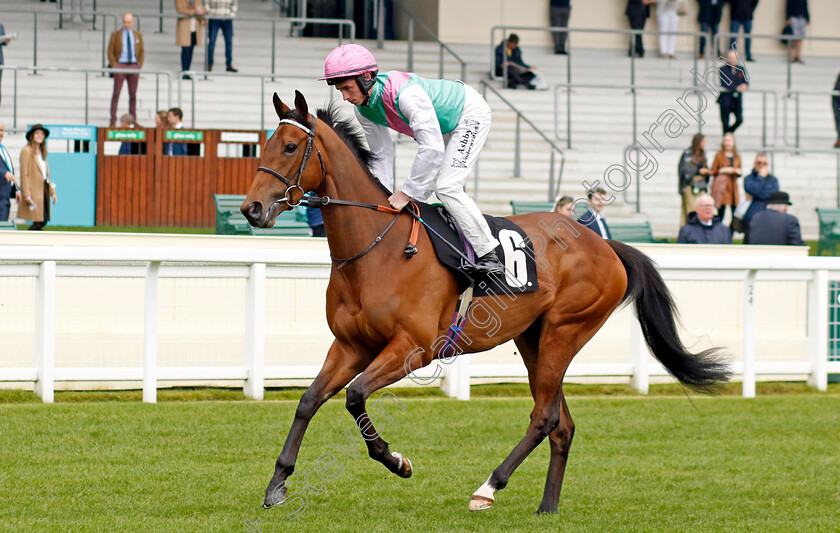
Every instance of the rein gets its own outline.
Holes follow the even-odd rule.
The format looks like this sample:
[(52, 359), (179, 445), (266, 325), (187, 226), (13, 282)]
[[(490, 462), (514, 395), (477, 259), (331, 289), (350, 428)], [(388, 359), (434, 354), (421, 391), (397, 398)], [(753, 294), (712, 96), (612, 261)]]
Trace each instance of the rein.
[[(379, 234), (369, 246), (359, 253), (349, 258), (343, 259), (336, 258), (331, 256), (332, 260), (339, 263), (337, 268), (341, 269), (348, 264), (362, 257), (371, 251), (384, 237), (394, 225), (402, 212), (389, 206), (334, 199), (327, 197), (305, 197), (305, 192), (299, 184), (308, 161), (310, 157), (315, 137), (314, 129), (310, 129), (296, 121), (289, 119), (283, 119), (278, 123), (293, 125), (306, 133), (308, 138), (301, 164), (290, 179), (270, 168), (259, 166), (256, 171), (266, 172), (284, 183), (287, 187), (283, 198), (279, 199), (273, 203), (285, 203), (291, 207), (295, 207), (304, 204), (308, 207), (323, 207), (331, 204), (361, 207), (383, 212), (394, 214), (395, 216), (385, 229)], [(419, 216), (419, 208), (412, 203), (412, 209), (407, 211), (414, 217), (408, 243), (405, 248), (404, 252), (409, 259), (417, 254), (416, 241), (417, 243), (419, 222), (425, 223)], [(321, 166), (322, 184), (326, 175), (325, 165), (320, 150), (315, 146)], [(293, 193), (294, 189), (301, 190), (302, 197), (298, 202), (294, 202)]]

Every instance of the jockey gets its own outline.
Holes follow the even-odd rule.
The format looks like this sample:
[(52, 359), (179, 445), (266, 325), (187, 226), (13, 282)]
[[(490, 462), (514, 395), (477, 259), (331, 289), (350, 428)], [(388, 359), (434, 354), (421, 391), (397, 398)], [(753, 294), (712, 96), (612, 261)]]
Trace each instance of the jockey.
[[(491, 111), (484, 99), (472, 88), (461, 82), (422, 78), (415, 74), (392, 71), (380, 74), (373, 54), (362, 45), (350, 44), (337, 47), (326, 58), (324, 80), (341, 92), (343, 99), (353, 104), (371, 150), (376, 156), (372, 171), (390, 190), (394, 190), (393, 162), (395, 153), (388, 127), (415, 139), (419, 146), (411, 171), (401, 189), (388, 197), (392, 208), (401, 209), (413, 198), (424, 202), (433, 192), (461, 227), (478, 257), (474, 271), (481, 273), (501, 274), (505, 271), (494, 249), (500, 244), (492, 235), (487, 223), (474, 201), (466, 193), (463, 186), (487, 138), (491, 121)], [(450, 137), (447, 144), (443, 139), (447, 133)]]

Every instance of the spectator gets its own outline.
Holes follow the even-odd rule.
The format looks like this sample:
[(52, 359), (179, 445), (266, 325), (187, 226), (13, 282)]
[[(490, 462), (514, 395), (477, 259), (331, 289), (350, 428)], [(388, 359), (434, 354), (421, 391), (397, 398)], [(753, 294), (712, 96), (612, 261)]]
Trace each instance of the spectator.
[[(742, 111), (742, 93), (748, 89), (748, 83), (742, 69), (737, 66), (737, 53), (731, 49), (727, 55), (727, 64), (720, 68), (721, 90), (718, 99), (722, 126), (724, 134), (735, 132), (743, 122)], [(736, 121), (730, 124), (729, 120), (733, 113)]]
[(695, 210), (696, 200), (700, 193), (708, 193), (708, 181), (710, 172), (707, 166), (707, 160), (705, 152), (705, 137), (698, 132), (692, 139), (691, 147), (683, 152), (678, 168), (679, 186), (679, 193), (682, 199), (682, 205), (680, 226), (685, 225), (689, 214)]
[(835, 82), (834, 89), (834, 93), (831, 100), (834, 114), (836, 131), (838, 140), (834, 145), (834, 148), (840, 148), (840, 75), (838, 75)]
[[(146, 142), (133, 142), (123, 141), (120, 146), (119, 155), (146, 155)], [(125, 114), (120, 117), (120, 129), (133, 129), (138, 127), (134, 116), (130, 114)]]
[(570, 196), (562, 196), (557, 199), (554, 206), (553, 211), (554, 212), (560, 213), (570, 218), (574, 218), (573, 217), (572, 209), (574, 208), (574, 199)]
[[(627, 6), (625, 12), (628, 18), (631, 29), (636, 30), (643, 30), (647, 19), (650, 15), (650, 5), (655, 0), (628, 0)], [(635, 55), (640, 58), (644, 57), (643, 34), (636, 34), (633, 39), (631, 35), (630, 46), (627, 54), (632, 57), (634, 53), (633, 43), (635, 39)]]
[[(108, 55), (110, 68), (141, 70), (143, 64), (144, 56), (144, 41), (141, 33), (132, 29), (135, 22), (132, 13), (125, 13), (122, 20), (123, 29), (112, 32), (108, 48)], [(110, 122), (109, 127), (114, 127), (116, 123), (117, 109), (120, 93), (124, 82), (128, 82), (129, 100), (129, 114), (136, 116), (136, 94), (139, 78), (139, 74), (114, 73), (114, 83), (110, 109)]]
[(730, 9), (731, 20), (730, 25), (730, 33), (734, 34), (730, 39), (730, 48), (736, 47), (737, 38), (740, 28), (744, 28), (746, 61), (754, 61), (751, 52), (751, 40), (750, 36), (752, 28), (752, 23), (753, 15), (759, 0), (730, 0), (731, 4)]
[(731, 234), (730, 229), (723, 225), (720, 218), (714, 216), (714, 199), (707, 194), (702, 194), (697, 198), (696, 211), (689, 214), (688, 221), (680, 230), (676, 243), (695, 244), (731, 244)]
[(214, 59), (214, 52), (216, 39), (220, 29), (225, 40), (225, 49), (226, 71), (231, 72), (238, 72), (238, 69), (234, 68), (232, 64), (233, 28), (233, 18), (235, 18), (237, 9), (237, 0), (207, 0), (208, 32), (209, 32), (207, 54), (208, 70), (212, 71)]
[(15, 198), (19, 206), (21, 198), (17, 186), (12, 159), (3, 145), (2, 142), (4, 135), (4, 125), (0, 122), (0, 221), (8, 221), (11, 208), (10, 199)]
[(753, 217), (749, 244), (782, 245), (795, 245), (804, 246), (805, 244), (802, 239), (799, 222), (797, 218), (787, 213), (788, 206), (792, 205), (786, 192), (774, 191), (767, 202), (766, 209), (758, 213)]
[(713, 177), (711, 189), (718, 211), (719, 218), (723, 220), (727, 206), (731, 206), (733, 210), (738, 203), (738, 195), (737, 178), (742, 174), (741, 167), (741, 158), (736, 146), (733, 133), (726, 133), (723, 138), (721, 149), (715, 156), (710, 173)]
[[(180, 108), (174, 107), (169, 110), (167, 116), (167, 121), (169, 125), (169, 129), (183, 129), (183, 125), (182, 120), (183, 116), (183, 112)], [(188, 155), (188, 147), (186, 143), (180, 142), (173, 142), (171, 143), (167, 143), (167, 149), (164, 153), (165, 155), (180, 156), (184, 156)]]
[(594, 190), (589, 190), (587, 194), (589, 207), (584, 215), (577, 219), (577, 222), (590, 229), (605, 239), (612, 238), (605, 218), (600, 214), (606, 202), (604, 196), (607, 192), (601, 187)]
[(792, 39), (788, 41), (790, 61), (794, 63), (804, 63), (801, 58), (802, 39), (806, 36), (806, 28), (810, 21), (808, 6), (808, 0), (787, 0), (786, 9), (786, 19), (792, 30)]
[[(162, 139), (165, 139), (165, 131), (171, 128), (168, 121), (168, 110), (159, 110), (155, 116), (155, 121), (156, 135), (161, 136)], [(162, 154), (167, 155), (169, 154), (169, 147), (170, 143), (166, 142), (162, 142)]]
[(521, 52), (518, 46), (519, 38), (517, 34), (513, 33), (506, 40), (501, 42), (497, 47), (495, 51), (495, 71), (497, 76), (504, 76), (506, 66), (507, 88), (515, 89), (518, 85), (523, 85), (530, 89), (536, 89), (536, 85), (533, 82), (536, 77), (533, 67), (524, 63)]
[(744, 178), (744, 189), (747, 196), (751, 201), (749, 206), (742, 220), (745, 235), (744, 243), (747, 244), (750, 238), (750, 222), (755, 215), (766, 208), (766, 204), (772, 194), (780, 190), (778, 179), (769, 172), (769, 160), (766, 152), (761, 152), (757, 154), (752, 172)]
[[(570, 14), (570, 0), (550, 0), (550, 10), (549, 14), (550, 20), (551, 27), (558, 27), (567, 28)], [(566, 55), (568, 53), (566, 49), (566, 44), (568, 32), (553, 32), (554, 44), (554, 54)]]
[[(206, 23), (203, 17), (206, 12), (202, 0), (175, 0), (175, 6), (179, 15), (176, 32), (176, 45), (181, 46), (181, 63), (182, 71), (188, 71), (191, 65), (194, 47), (197, 45), (201, 46), (203, 40), (197, 37), (203, 34), (201, 27)], [(191, 79), (191, 75), (183, 74), (181, 79)]]
[(50, 182), (50, 173), (47, 161), (46, 139), (49, 135), (49, 131), (40, 124), (34, 124), (26, 134), (27, 145), (22, 150), (20, 156), (20, 186), (23, 205), (18, 206), (18, 217), (33, 222), (28, 230), (40, 230), (50, 221), (50, 198), (55, 205), (57, 198), (54, 185)]
[(683, 0), (657, 0), (656, 7), (656, 14), (660, 33), (659, 40), (660, 56), (664, 58), (676, 58), (675, 52), (676, 46), (676, 34), (670, 32), (677, 32), (679, 21), (678, 9), (680, 4)]
[(155, 116), (155, 127), (158, 128), (169, 129), (168, 112), (167, 110), (159, 110)]
[[(698, 0), (699, 7), (698, 16), (698, 20), (701, 30), (704, 34), (711, 32), (712, 41), (713, 43), (716, 35), (717, 35), (722, 14), (722, 8), (723, 0)], [(706, 36), (700, 37), (699, 48), (699, 58), (703, 60), (706, 47)], [(721, 52), (717, 50), (717, 56)]]
[[(0, 23), (0, 66), (4, 65), (3, 47), (7, 45), (14, 36), (6, 35), (4, 25)], [(2, 83), (2, 76), (4, 70), (0, 69), (0, 87)]]

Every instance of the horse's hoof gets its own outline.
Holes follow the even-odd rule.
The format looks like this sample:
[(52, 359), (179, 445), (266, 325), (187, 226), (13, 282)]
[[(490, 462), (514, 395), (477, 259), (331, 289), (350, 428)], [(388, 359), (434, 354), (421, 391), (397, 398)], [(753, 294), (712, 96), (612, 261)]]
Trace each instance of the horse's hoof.
[(413, 470), (411, 461), (398, 452), (392, 452), (392, 456), (399, 459), (399, 464), (395, 473), (400, 477), (405, 478), (411, 477)]
[(267, 509), (284, 502), (287, 497), (287, 491), (284, 483), (272, 489), (270, 485), (266, 492), (266, 496), (263, 504), (263, 508)]
[(482, 496), (474, 495), (471, 500), (469, 504), (469, 511), (477, 511), (481, 510), (488, 509), (493, 505), (495, 499)]

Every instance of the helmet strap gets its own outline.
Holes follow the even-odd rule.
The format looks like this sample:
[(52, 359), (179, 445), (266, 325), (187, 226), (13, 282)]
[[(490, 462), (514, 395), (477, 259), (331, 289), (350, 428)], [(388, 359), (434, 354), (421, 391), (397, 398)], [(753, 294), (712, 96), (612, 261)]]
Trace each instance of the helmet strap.
[(362, 105), (365, 106), (369, 105), (370, 99), (370, 91), (375, 83), (375, 73), (371, 73), (371, 79), (365, 80), (364, 73), (356, 77), (356, 82), (361, 92), (365, 95), (365, 99)]

